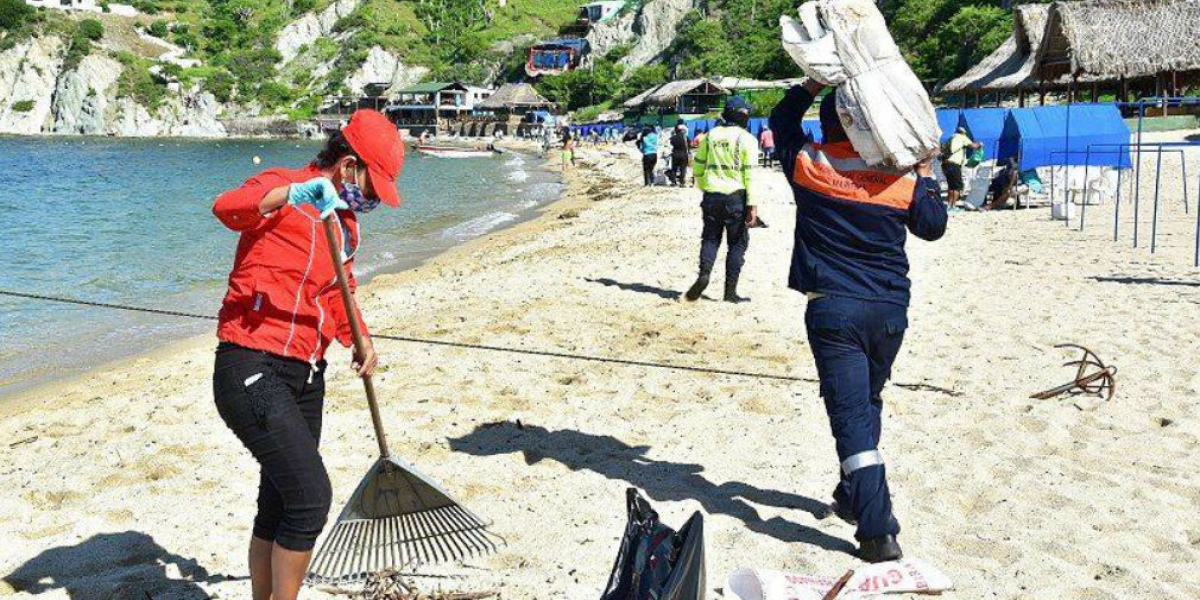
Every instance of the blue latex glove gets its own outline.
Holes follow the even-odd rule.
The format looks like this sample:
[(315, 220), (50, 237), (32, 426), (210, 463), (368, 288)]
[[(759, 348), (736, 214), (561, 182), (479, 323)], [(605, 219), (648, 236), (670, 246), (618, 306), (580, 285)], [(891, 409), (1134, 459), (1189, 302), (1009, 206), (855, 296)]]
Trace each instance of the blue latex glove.
[(320, 213), (321, 218), (325, 219), (336, 210), (349, 208), (347, 204), (341, 199), (336, 189), (330, 180), (324, 177), (318, 177), (303, 183), (290, 184), (288, 192), (288, 204), (295, 206), (306, 204), (314, 206)]

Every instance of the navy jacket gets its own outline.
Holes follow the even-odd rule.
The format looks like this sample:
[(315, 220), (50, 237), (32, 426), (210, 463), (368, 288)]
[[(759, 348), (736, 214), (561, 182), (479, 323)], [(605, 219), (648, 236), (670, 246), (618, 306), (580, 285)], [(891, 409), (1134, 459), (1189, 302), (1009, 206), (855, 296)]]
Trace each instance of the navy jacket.
[(848, 142), (817, 145), (803, 132), (801, 121), (815, 98), (801, 86), (792, 87), (773, 111), (770, 120), (782, 166), (792, 187), (797, 208), (795, 241), (788, 286), (799, 291), (908, 305), (910, 298), (909, 264), (905, 249), (907, 230), (924, 240), (936, 240), (944, 234), (948, 218), (936, 181), (909, 173), (888, 172), (867, 166)]

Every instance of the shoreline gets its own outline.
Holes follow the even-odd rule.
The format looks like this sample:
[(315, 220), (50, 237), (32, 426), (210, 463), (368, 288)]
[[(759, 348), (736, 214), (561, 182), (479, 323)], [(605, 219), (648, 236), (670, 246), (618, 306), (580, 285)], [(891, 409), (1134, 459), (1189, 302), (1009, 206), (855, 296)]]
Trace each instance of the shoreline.
[[(1200, 548), (1194, 507), (1200, 500), (1200, 476), (1186, 467), (1200, 449), (1200, 380), (1188, 362), (1171, 359), (1200, 352), (1200, 334), (1184, 312), (1200, 304), (1190, 253), (1195, 214), (1185, 213), (1174, 188), (1163, 196), (1158, 254), (1111, 241), (1112, 204), (1088, 208), (1090, 226), (1081, 233), (1049, 219), (1049, 209), (954, 214), (946, 237), (934, 244), (909, 240), (914, 286), (904, 346), (884, 395), (883, 452), (906, 556), (920, 558), (947, 574), (956, 585), (946, 598), (1120, 597), (1191, 598), (1200, 593), (1200, 575), (1190, 568)], [(726, 575), (741, 566), (834, 577), (854, 567), (854, 527), (821, 516), (840, 469), (816, 383), (670, 371), (645, 366), (396, 343), (378, 346), (383, 361), (375, 380), (392, 451), (436, 480), (508, 542), (495, 554), (470, 560), (433, 585), (460, 591), (502, 589), (505, 599), (563, 600), (595, 597), (604, 589), (625, 523), (624, 490), (638, 487), (669, 526), (678, 527), (697, 510), (704, 515), (709, 597), (720, 598)], [(562, 197), (537, 218), (460, 246), (415, 269), (381, 277), (363, 289), (363, 317), (378, 334), (813, 378), (815, 371), (803, 324), (805, 298), (785, 286), (795, 208), (782, 173), (755, 171), (760, 214), (771, 228), (754, 230), (741, 286), (752, 302), (678, 301), (694, 277), (700, 224), (696, 189), (643, 188), (636, 154), (624, 145), (614, 153), (584, 147)], [(244, 554), (258, 481), (258, 466), (221, 422), (212, 405), (210, 349), (196, 346), (98, 373), (35, 400), (38, 410), (0, 418), (10, 459), (0, 475), (0, 536), (16, 541), (0, 549), (0, 578), (30, 589), (15, 598), (57, 597), (67, 590), (148, 592), (153, 597), (246, 597)], [(339, 510), (377, 453), (359, 380), (347, 370), (348, 351), (331, 350), (321, 448)], [(1117, 395), (1105, 403), (1082, 397), (1031, 401), (1029, 394), (1067, 380), (1062, 341), (1078, 341), (1120, 368)], [(305, 599), (335, 598), (311, 588)]]
[[(0, 394), (0, 418), (25, 412), (14, 407), (36, 395), (51, 394), (65, 386), (70, 386), (99, 372), (122, 369), (154, 355), (167, 355), (184, 350), (193, 349), (203, 342), (210, 342), (215, 349), (215, 323), (211, 333), (193, 335), (174, 339), (157, 339), (150, 342), (149, 346), (129, 351), (95, 365), (66, 369), (64, 373), (49, 377), (47, 381), (28, 384), (21, 380), (7, 382), (13, 389)], [(388, 278), (418, 269), (466, 247), (525, 224), (542, 218), (547, 211), (564, 200), (570, 190), (560, 173), (559, 181), (563, 188), (558, 199), (525, 211), (515, 219), (501, 224), (494, 229), (461, 243), (456, 243), (415, 259), (403, 260), (361, 276), (363, 293), (367, 292), (372, 284), (381, 278)], [(553, 172), (551, 156), (542, 156), (537, 150), (537, 145), (531, 143), (509, 150), (509, 155), (518, 154), (537, 164), (535, 168)], [(113, 139), (108, 137), (85, 136), (100, 139)], [(181, 317), (164, 316), (163, 319), (176, 319)], [(37, 137), (33, 136), (13, 136), (18, 137)]]

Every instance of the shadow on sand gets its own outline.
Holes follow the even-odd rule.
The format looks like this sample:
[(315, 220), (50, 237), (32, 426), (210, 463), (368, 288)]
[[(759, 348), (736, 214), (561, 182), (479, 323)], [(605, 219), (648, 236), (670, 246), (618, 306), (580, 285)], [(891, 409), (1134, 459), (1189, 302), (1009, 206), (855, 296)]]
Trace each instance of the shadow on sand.
[(1090, 278), (1098, 282), (1115, 283), (1131, 285), (1158, 285), (1169, 286), (1192, 287), (1200, 287), (1200, 282), (1164, 279), (1156, 277), (1113, 277), (1095, 276)]
[(527, 464), (534, 464), (547, 459), (557, 461), (573, 470), (590, 470), (611, 479), (623, 481), (644, 491), (649, 498), (658, 501), (699, 501), (707, 513), (725, 515), (741, 520), (750, 530), (787, 542), (807, 543), (830, 551), (853, 553), (856, 548), (849, 541), (827, 535), (823, 532), (776, 517), (764, 521), (750, 503), (805, 511), (819, 518), (826, 512), (826, 505), (814, 499), (794, 494), (762, 489), (741, 482), (712, 483), (702, 476), (703, 466), (660, 461), (647, 458), (648, 446), (633, 447), (612, 436), (594, 435), (572, 430), (551, 431), (541, 427), (502, 422), (481, 425), (468, 435), (448, 440), (453, 450), (483, 457), (522, 452)]
[[(4, 581), (19, 591), (37, 594), (58, 590), (64, 591), (71, 600), (129, 599), (136, 600), (189, 600), (210, 598), (195, 582), (211, 583), (241, 579), (220, 575), (212, 575), (195, 560), (170, 553), (146, 534), (134, 531), (98, 534), (75, 545), (52, 548), (44, 551), (3, 577)], [(168, 577), (167, 565), (177, 566), (182, 579)]]
[(675, 300), (680, 298), (682, 293), (677, 291), (669, 290), (657, 287), (639, 283), (627, 283), (619, 282), (609, 278), (603, 278), (597, 279), (585, 278), (586, 281), (612, 287), (616, 287), (622, 290), (655, 295), (661, 298), (669, 300)]

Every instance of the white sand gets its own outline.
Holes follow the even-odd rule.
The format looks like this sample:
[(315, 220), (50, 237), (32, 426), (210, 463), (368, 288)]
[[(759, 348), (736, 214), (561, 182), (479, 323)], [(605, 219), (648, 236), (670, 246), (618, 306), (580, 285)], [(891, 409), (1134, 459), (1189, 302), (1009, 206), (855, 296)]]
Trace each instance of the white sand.
[[(1111, 241), (1112, 206), (1089, 207), (1089, 227), (1080, 233), (1048, 219), (1049, 210), (955, 215), (941, 243), (910, 242), (915, 288), (908, 336), (886, 397), (884, 446), (905, 552), (942, 568), (957, 584), (956, 598), (1200, 598), (1200, 478), (1197, 474), (1200, 280), (1191, 265), (1192, 219), (1177, 200), (1163, 203), (1158, 254)], [(724, 376), (378, 341), (386, 366), (377, 381), (394, 450), (440, 480), (470, 508), (491, 520), (510, 545), (445, 585), (464, 588), (501, 587), (504, 599), (597, 598), (605, 583), (624, 523), (623, 492), (630, 484), (645, 490), (667, 522), (679, 525), (698, 508), (707, 514), (709, 588), (719, 597), (726, 574), (742, 565), (836, 575), (853, 566), (851, 526), (815, 517), (835, 481), (837, 462), (816, 384)], [(378, 278), (364, 294), (365, 315), (376, 332), (814, 378), (815, 372), (803, 329), (804, 298), (785, 288), (794, 208), (782, 175), (762, 172), (765, 230), (754, 230), (742, 290), (751, 304), (681, 303), (673, 299), (694, 277), (700, 225), (697, 190), (642, 189), (636, 158), (584, 150), (568, 196), (538, 220), (482, 239), (408, 273)], [(245, 577), (244, 550), (253, 514), (257, 466), (217, 417), (211, 398), (212, 339), (201, 338), (31, 394), (1, 421), (0, 575), (40, 598), (204, 598), (247, 598), (248, 581), (217, 581), (215, 576)], [(333, 353), (323, 448), (335, 489), (335, 514), (375, 455), (362, 392), (340, 350)], [(1083, 343), (1120, 368), (1118, 394), (1108, 404), (1088, 399), (1030, 400), (1028, 394), (1066, 381), (1068, 355), (1051, 347), (1065, 341)]]

